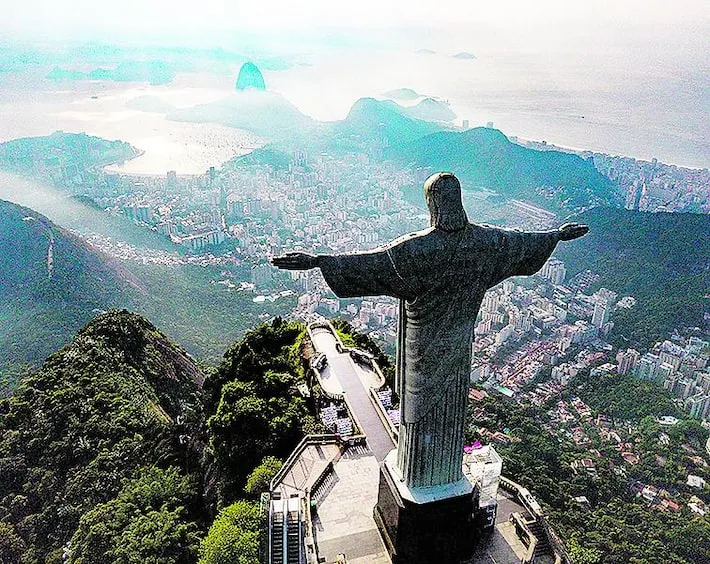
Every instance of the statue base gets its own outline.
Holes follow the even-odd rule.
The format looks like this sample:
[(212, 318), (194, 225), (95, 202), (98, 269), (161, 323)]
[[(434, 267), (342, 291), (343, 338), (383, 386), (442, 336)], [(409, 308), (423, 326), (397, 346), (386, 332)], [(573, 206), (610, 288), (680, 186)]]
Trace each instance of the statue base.
[(431, 487), (409, 488), (405, 485), (396, 466), (396, 450), (392, 450), (381, 465), (377, 506), (374, 510), (374, 517), (393, 564), (425, 564), (435, 562), (439, 564), (457, 564), (470, 560), (477, 537), (474, 515), (477, 505), (477, 491), (466, 478), (454, 483)]

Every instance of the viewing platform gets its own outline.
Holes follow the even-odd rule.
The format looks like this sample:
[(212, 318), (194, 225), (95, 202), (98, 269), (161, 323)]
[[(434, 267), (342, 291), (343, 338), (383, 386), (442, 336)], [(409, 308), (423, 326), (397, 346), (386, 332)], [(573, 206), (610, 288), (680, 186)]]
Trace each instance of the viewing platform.
[[(268, 552), (262, 560), (269, 564), (315, 564), (319, 563), (358, 564), (390, 564), (391, 560), (373, 516), (378, 494), (380, 464), (396, 444), (397, 432), (378, 400), (376, 390), (385, 384), (377, 363), (355, 362), (328, 322), (316, 322), (307, 327), (315, 350), (314, 370), (326, 394), (345, 402), (357, 428), (355, 435), (345, 438), (335, 434), (306, 436), (299, 444), (272, 481), (270, 487), (268, 537), (263, 544)], [(569, 562), (560, 541), (546, 523), (540, 507), (528, 490), (500, 475), (501, 460), (492, 447), (485, 447), (463, 456), (464, 471), (479, 490), (480, 510), (487, 531), (481, 539), (470, 562), (497, 564), (518, 562), (552, 564)], [(295, 534), (300, 535), (300, 544), (295, 544)]]
[(345, 348), (328, 321), (308, 324), (308, 330), (317, 358), (326, 358), (325, 362), (321, 361), (321, 368), (317, 362), (314, 371), (322, 388), (327, 394), (344, 401), (356, 426), (365, 437), (368, 445), (378, 462), (382, 462), (387, 454), (396, 447), (396, 437), (376, 396), (376, 391), (385, 386), (385, 380), (378, 366), (373, 362), (356, 362), (353, 357), (363, 360), (367, 358), (366, 353)]

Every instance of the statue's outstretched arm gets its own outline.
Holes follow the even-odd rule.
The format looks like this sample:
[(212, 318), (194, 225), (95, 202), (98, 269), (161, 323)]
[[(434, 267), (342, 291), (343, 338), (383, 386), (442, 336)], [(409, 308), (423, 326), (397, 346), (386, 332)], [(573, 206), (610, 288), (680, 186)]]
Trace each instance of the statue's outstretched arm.
[(501, 229), (497, 230), (501, 237), (496, 260), (491, 270), (491, 274), (487, 287), (491, 287), (511, 276), (532, 275), (539, 271), (555, 249), (558, 242), (573, 240), (586, 234), (589, 230), (588, 226), (577, 223), (568, 223), (555, 230), (538, 232), (526, 232), (514, 230)]
[(381, 248), (370, 251), (337, 255), (317, 255), (299, 252), (290, 252), (271, 259), (272, 264), (280, 269), (293, 270), (306, 270), (319, 267), (326, 281), (335, 294), (341, 297), (355, 297), (385, 295), (401, 298), (408, 298), (410, 293), (405, 283), (397, 272), (387, 250)]
[(560, 241), (567, 241), (575, 239), (583, 236), (590, 231), (588, 225), (577, 223), (566, 223), (558, 229)]
[(314, 255), (309, 253), (295, 252), (289, 252), (283, 255), (274, 257), (271, 260), (272, 264), (278, 268), (288, 270), (307, 270), (318, 267), (321, 265), (323, 258), (327, 255)]

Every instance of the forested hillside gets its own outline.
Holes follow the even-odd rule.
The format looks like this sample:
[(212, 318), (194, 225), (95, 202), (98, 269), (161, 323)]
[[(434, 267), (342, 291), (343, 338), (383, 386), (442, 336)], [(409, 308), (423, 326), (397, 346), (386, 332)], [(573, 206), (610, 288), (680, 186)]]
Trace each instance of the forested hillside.
[(554, 151), (539, 151), (526, 148), (511, 142), (503, 133), (494, 129), (479, 127), (463, 132), (439, 132), (408, 142), (394, 144), (386, 150), (385, 156), (409, 167), (422, 166), (437, 170), (453, 170), (461, 181), (463, 190), (474, 190), (480, 187), (496, 191), (503, 196), (537, 202), (545, 206), (569, 208), (581, 207), (600, 202), (613, 203), (616, 199), (615, 188), (610, 180), (599, 173), (591, 162), (573, 154)]
[(7, 171), (23, 174), (33, 174), (70, 179), (83, 172), (76, 167), (77, 160), (86, 168), (98, 167), (127, 160), (135, 156), (137, 152), (130, 144), (120, 141), (111, 141), (93, 136), (57, 131), (48, 136), (18, 139), (0, 143), (0, 166)]
[(223, 268), (186, 264), (164, 265), (112, 259), (35, 211), (0, 200), (0, 353), (0, 396), (9, 394), (25, 365), (35, 366), (51, 353), (68, 342), (79, 329), (97, 314), (111, 308), (128, 308), (150, 318), (200, 360), (217, 362), (228, 346), (259, 322), (259, 315), (288, 307), (288, 299), (272, 305), (252, 303), (252, 295), (227, 291), (224, 286), (213, 283), (222, 275)]
[(39, 371), (25, 375), (15, 395), (0, 404), (0, 521), (3, 525), (0, 547), (5, 562), (59, 562), (70, 538), (75, 562), (117, 562), (121, 553), (145, 554), (151, 550), (141, 540), (148, 533), (174, 561), (189, 561), (197, 552), (198, 532), (204, 525), (205, 513), (201, 507), (200, 430), (202, 416), (200, 394), (203, 376), (189, 357), (144, 319), (126, 312), (115, 311), (100, 316), (80, 332), (70, 345), (50, 356)]
[(67, 342), (68, 338), (100, 311), (114, 307), (133, 307), (140, 292), (134, 276), (114, 262), (86, 246), (81, 240), (34, 211), (0, 200), (0, 323), (0, 372), (14, 362), (36, 363)]
[(637, 299), (637, 305), (632, 309), (615, 311), (613, 318), (615, 325), (612, 336), (616, 344), (645, 348), (674, 329), (683, 326), (702, 326), (704, 312), (710, 310), (710, 300), (706, 297), (710, 291), (710, 216), (698, 214), (670, 213), (645, 213), (613, 208), (594, 208), (575, 217), (574, 220), (589, 224), (590, 234), (569, 245), (559, 245), (555, 255), (565, 262), (569, 277), (582, 270), (589, 269), (601, 276), (600, 284), (623, 296), (630, 295)]
[(112, 310), (95, 318), (64, 348), (50, 356), (38, 371), (24, 374), (13, 396), (0, 401), (0, 563), (23, 564), (67, 562), (89, 564), (109, 562), (212, 563), (229, 561), (229, 554), (237, 554), (241, 563), (257, 564), (259, 523), (257, 498), (304, 433), (320, 431), (311, 408), (295, 391), (296, 384), (304, 381), (303, 326), (276, 319), (272, 324), (257, 327), (227, 351), (222, 364), (205, 378), (191, 357), (145, 319), (125, 311)]

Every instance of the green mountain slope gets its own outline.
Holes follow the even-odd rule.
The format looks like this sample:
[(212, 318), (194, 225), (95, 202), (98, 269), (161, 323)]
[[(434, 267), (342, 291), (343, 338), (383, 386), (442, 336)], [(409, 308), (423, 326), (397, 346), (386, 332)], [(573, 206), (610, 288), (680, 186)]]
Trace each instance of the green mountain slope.
[(83, 557), (75, 562), (117, 562), (121, 547), (116, 543), (115, 530), (131, 532), (123, 540), (137, 556), (151, 544), (140, 543), (140, 532), (159, 539), (160, 528), (150, 532), (150, 523), (171, 527), (176, 536), (164, 540), (165, 562), (187, 561), (197, 544), (195, 520), (202, 515), (197, 490), (200, 472), (196, 465), (201, 447), (196, 440), (201, 419), (199, 392), (204, 377), (189, 357), (146, 320), (121, 310), (102, 314), (84, 328), (68, 346), (49, 357), (37, 372), (25, 376), (13, 397), (0, 401), (0, 521), (6, 525), (0, 534), (1, 551), (9, 551), (8, 538), (14, 547), (6, 562), (61, 562), (62, 549), (73, 536), (72, 553)]
[(446, 103), (430, 98), (426, 98), (413, 106), (401, 108), (402, 113), (416, 119), (429, 121), (450, 122), (454, 120), (457, 116)]
[(335, 123), (332, 130), (336, 140), (347, 140), (357, 145), (371, 145), (375, 143), (391, 144), (398, 143), (404, 143), (416, 140), (435, 132), (441, 131), (442, 126), (429, 122), (409, 117), (403, 113), (405, 109), (390, 100), (378, 101), (372, 98), (361, 98), (355, 102), (345, 120)]
[[(177, 264), (170, 266), (112, 259), (89, 246), (80, 238), (61, 228), (33, 210), (0, 200), (0, 344), (0, 396), (10, 392), (18, 370), (10, 368), (18, 364), (36, 365), (52, 352), (67, 343), (78, 330), (99, 312), (112, 308), (129, 308), (157, 321), (169, 335), (183, 343), (190, 353), (204, 360), (217, 361), (228, 346), (259, 322), (261, 316), (288, 311), (293, 305), (293, 298), (265, 304), (253, 303), (252, 294), (233, 292), (213, 282), (223, 278), (224, 267)], [(248, 276), (248, 271), (233, 273), (243, 279)], [(51, 276), (48, 256), (52, 245)]]
[[(58, 131), (48, 136), (18, 139), (0, 143), (0, 163), (5, 170), (22, 174), (34, 174), (40, 176), (50, 176), (57, 179), (62, 178), (70, 181), (87, 169), (124, 161), (136, 156), (137, 152), (130, 144), (119, 141), (111, 141), (84, 134), (69, 134)], [(77, 163), (81, 163), (83, 169), (77, 168)]]
[(384, 156), (408, 166), (430, 167), (435, 170), (449, 170), (455, 172), (462, 182), (463, 189), (482, 187), (494, 190), (505, 196), (535, 201), (550, 206), (579, 207), (601, 202), (610, 202), (614, 200), (614, 191), (611, 181), (596, 171), (592, 163), (576, 155), (554, 151), (537, 151), (512, 143), (498, 130), (480, 127), (461, 132), (439, 132), (408, 142), (404, 139), (387, 149)]
[(64, 344), (68, 337), (90, 320), (97, 312), (113, 307), (133, 305), (140, 292), (135, 278), (127, 271), (87, 246), (79, 239), (34, 211), (0, 200), (0, 318), (0, 370), (11, 361), (37, 362)]
[(314, 418), (314, 405), (300, 396), (295, 385), (305, 383), (305, 326), (276, 319), (249, 332), (225, 352), (223, 363), (206, 379), (190, 357), (147, 320), (126, 311), (113, 310), (95, 318), (64, 348), (51, 355), (37, 372), (25, 374), (12, 397), (0, 400), (0, 560), (3, 564), (50, 563), (159, 562), (165, 564), (182, 564), (231, 561), (256, 562), (260, 525), (256, 499), (305, 433), (324, 431)]
[(633, 309), (616, 311), (614, 318), (616, 325), (612, 335), (619, 345), (637, 345), (645, 347), (675, 328), (683, 326), (702, 326), (704, 312), (710, 310), (710, 300), (706, 297), (710, 289), (710, 217), (706, 215), (674, 213), (644, 213), (612, 208), (595, 208), (576, 216), (575, 220), (589, 224), (591, 232), (571, 245), (560, 245), (554, 254), (566, 263), (569, 277), (584, 269), (589, 269), (603, 277), (599, 283), (621, 295), (632, 295), (639, 301)]

